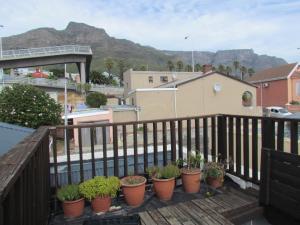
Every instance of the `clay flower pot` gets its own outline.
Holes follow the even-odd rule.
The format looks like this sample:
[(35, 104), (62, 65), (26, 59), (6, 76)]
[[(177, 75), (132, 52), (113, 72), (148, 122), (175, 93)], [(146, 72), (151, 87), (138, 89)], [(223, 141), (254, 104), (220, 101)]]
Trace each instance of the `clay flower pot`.
[(125, 199), (126, 203), (131, 206), (136, 207), (142, 204), (144, 200), (145, 188), (146, 178), (145, 178), (141, 176), (129, 176), (122, 179), (121, 180), (122, 189)]
[(98, 197), (94, 198), (91, 202), (92, 208), (95, 213), (103, 212), (107, 212), (109, 209), (111, 205), (111, 197)]
[(84, 206), (84, 198), (82, 198), (77, 200), (71, 201), (65, 201), (63, 202), (63, 206), (64, 216), (69, 218), (73, 218), (81, 216), (83, 214)]
[(194, 169), (192, 170), (184, 169), (181, 171), (181, 175), (183, 187), (186, 193), (195, 193), (199, 192), (200, 188), (201, 173), (200, 169)]
[(166, 201), (171, 199), (174, 191), (175, 185), (175, 178), (163, 179), (152, 178), (153, 180), (153, 187), (155, 192), (157, 196), (160, 200), (164, 200)]
[(206, 180), (207, 183), (214, 188), (218, 188), (223, 186), (223, 178), (219, 178), (207, 177)]

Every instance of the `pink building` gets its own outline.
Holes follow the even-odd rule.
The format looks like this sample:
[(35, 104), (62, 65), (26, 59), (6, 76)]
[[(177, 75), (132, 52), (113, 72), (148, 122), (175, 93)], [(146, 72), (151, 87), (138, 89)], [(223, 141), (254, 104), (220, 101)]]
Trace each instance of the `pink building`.
[(293, 64), (288, 64), (277, 67), (264, 70), (258, 72), (245, 80), (257, 86), (257, 106), (267, 107), (270, 106), (278, 106), (285, 107), (291, 111), (300, 111), (300, 105), (297, 104), (300, 103), (300, 67), (298, 63), (291, 63)]

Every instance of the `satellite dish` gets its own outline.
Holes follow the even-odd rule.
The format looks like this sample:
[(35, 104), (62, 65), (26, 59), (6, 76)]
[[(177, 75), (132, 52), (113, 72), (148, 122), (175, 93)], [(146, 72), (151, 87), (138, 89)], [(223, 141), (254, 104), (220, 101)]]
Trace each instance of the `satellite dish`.
[(216, 93), (221, 91), (221, 89), (222, 89), (220, 84), (214, 84), (213, 89)]

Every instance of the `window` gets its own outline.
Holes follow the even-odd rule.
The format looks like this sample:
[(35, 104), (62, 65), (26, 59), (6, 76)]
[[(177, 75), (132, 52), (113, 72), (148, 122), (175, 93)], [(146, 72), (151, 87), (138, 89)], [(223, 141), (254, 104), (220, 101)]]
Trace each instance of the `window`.
[(160, 79), (161, 82), (168, 82), (168, 77), (166, 76), (161, 76)]
[(297, 81), (296, 84), (296, 95), (299, 96), (300, 96), (300, 81)]
[(253, 97), (251, 92), (249, 91), (245, 91), (242, 96), (242, 102), (243, 106), (252, 106), (252, 99)]
[(149, 76), (148, 79), (149, 83), (153, 83), (153, 76)]

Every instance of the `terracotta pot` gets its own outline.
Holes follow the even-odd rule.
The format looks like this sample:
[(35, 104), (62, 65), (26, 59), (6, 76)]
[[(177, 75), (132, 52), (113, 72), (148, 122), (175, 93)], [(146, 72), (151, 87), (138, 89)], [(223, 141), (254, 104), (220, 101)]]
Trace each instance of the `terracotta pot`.
[(171, 199), (174, 191), (175, 185), (175, 178), (166, 179), (162, 179), (152, 178), (153, 182), (153, 184), (154, 190), (156, 194), (160, 200), (164, 200), (166, 201)]
[(130, 177), (126, 177), (122, 179), (121, 178), (122, 189), (125, 199), (126, 203), (131, 206), (135, 207), (140, 205), (142, 204), (144, 200), (145, 188), (146, 178), (145, 178), (141, 176), (131, 176), (131, 178), (138, 178), (142, 180), (143, 180), (143, 182), (138, 184), (129, 184), (125, 181)]
[(64, 216), (69, 218), (73, 218), (81, 216), (83, 214), (84, 206), (84, 198), (81, 198), (81, 199), (73, 201), (65, 201), (63, 202), (63, 206)]
[(97, 197), (91, 201), (92, 208), (95, 213), (103, 212), (107, 212), (109, 209), (111, 205), (111, 197)]
[(222, 187), (223, 183), (223, 179), (221, 178), (219, 178), (207, 177), (206, 180), (207, 183), (211, 186), (215, 188), (217, 188)]
[(181, 173), (182, 182), (185, 192), (190, 193), (195, 193), (199, 192), (200, 188), (201, 172), (200, 170), (182, 170)]

